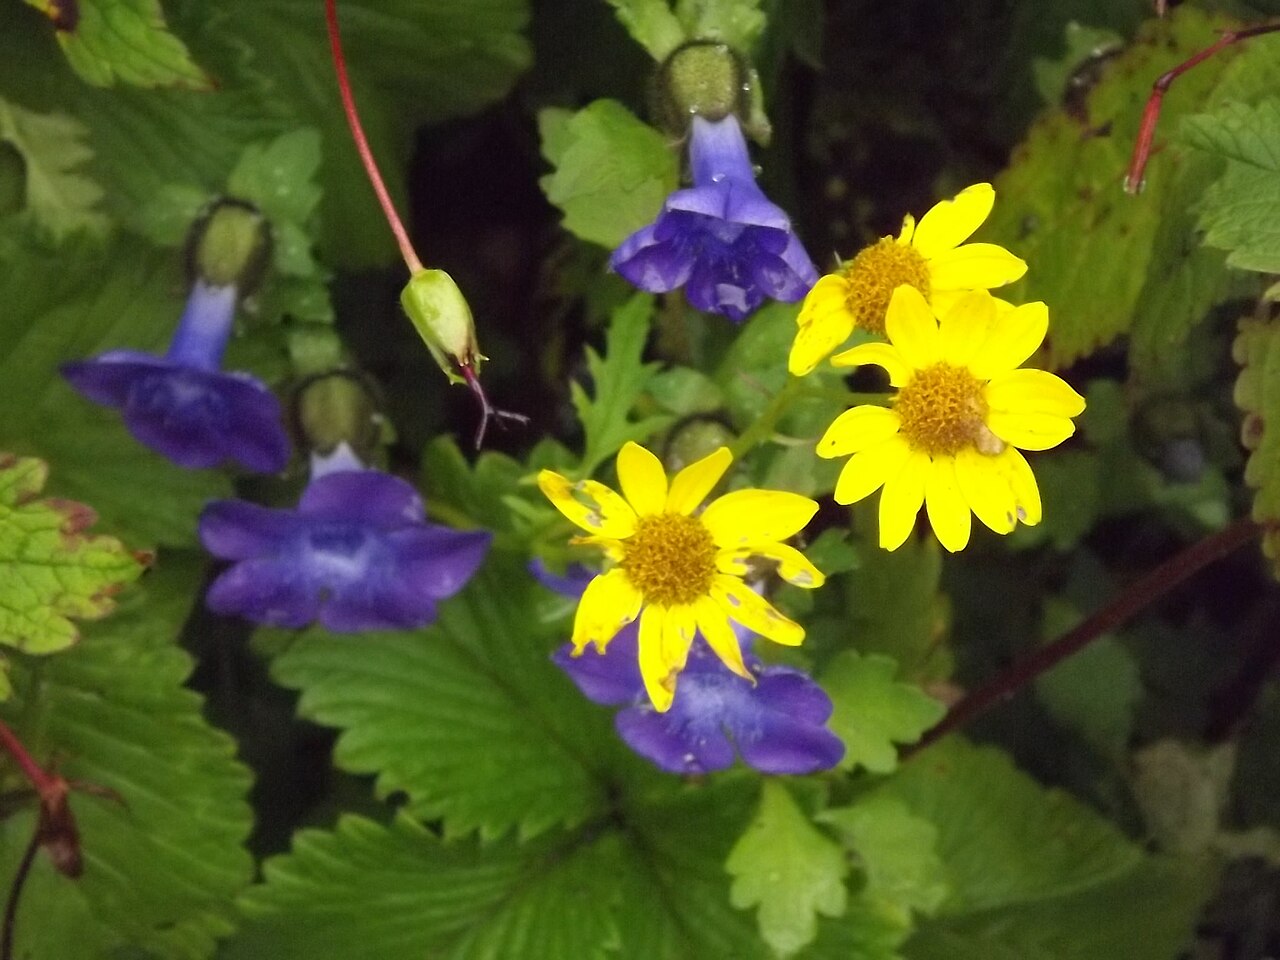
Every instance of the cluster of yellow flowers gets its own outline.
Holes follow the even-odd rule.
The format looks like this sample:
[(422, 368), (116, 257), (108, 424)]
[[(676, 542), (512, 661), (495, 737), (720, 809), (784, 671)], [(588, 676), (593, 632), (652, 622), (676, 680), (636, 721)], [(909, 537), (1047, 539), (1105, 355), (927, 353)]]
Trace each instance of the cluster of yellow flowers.
[[(922, 505), (939, 540), (951, 552), (964, 548), (971, 534), (971, 512), (998, 534), (1041, 520), (1037, 483), (1019, 449), (1044, 450), (1070, 437), (1085, 400), (1061, 379), (1045, 371), (1019, 368), (1043, 342), (1048, 326), (1048, 308), (1039, 302), (1014, 307), (988, 292), (1022, 277), (1027, 264), (1000, 246), (965, 242), (993, 209), (994, 190), (980, 183), (933, 207), (918, 224), (908, 215), (898, 238), (885, 237), (816, 283), (803, 304), (788, 365), (791, 374), (806, 375), (860, 329), (877, 337), (831, 357), (834, 366), (880, 365), (897, 391), (887, 406), (859, 405), (839, 415), (816, 445), (819, 457), (848, 457), (835, 489), (836, 502), (850, 505), (883, 487), (879, 510), (881, 547), (895, 550), (910, 534)], [(805, 632), (746, 584), (745, 579), (755, 558), (773, 563), (784, 580), (807, 589), (822, 585), (824, 575), (785, 540), (801, 531), (818, 509), (815, 501), (794, 493), (754, 489), (732, 491), (697, 511), (730, 466), (733, 456), (723, 447), (668, 479), (657, 456), (629, 442), (616, 459), (621, 494), (594, 480), (572, 481), (550, 470), (541, 471), (538, 485), (561, 513), (587, 533), (573, 541), (601, 548), (612, 566), (589, 583), (577, 609), (572, 638), (576, 654), (592, 644), (601, 651), (624, 626), (639, 618), (639, 665), (654, 708), (668, 710), (695, 635), (700, 632), (727, 667), (750, 680), (731, 621), (778, 643), (799, 645)]]

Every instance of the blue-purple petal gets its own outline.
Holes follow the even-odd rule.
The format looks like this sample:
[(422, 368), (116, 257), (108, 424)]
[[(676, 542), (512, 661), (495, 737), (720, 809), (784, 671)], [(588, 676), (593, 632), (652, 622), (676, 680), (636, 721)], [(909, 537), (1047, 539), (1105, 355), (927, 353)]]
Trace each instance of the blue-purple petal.
[(208, 551), (218, 559), (234, 561), (248, 559), (270, 551), (276, 543), (294, 534), (299, 529), (299, 521), (293, 511), (270, 508), (240, 500), (219, 500), (208, 503), (200, 515), (198, 530), (200, 540)]
[(461, 590), (479, 568), (486, 555), (492, 538), (486, 531), (461, 531), (423, 524), (389, 532), (386, 539), (396, 558), (396, 565), (402, 582), (412, 591), (435, 600), (446, 599)]
[(622, 710), (615, 716), (615, 728), (624, 742), (636, 752), (667, 772), (693, 775), (729, 768), (735, 759), (734, 747), (722, 730), (712, 726), (695, 729), (682, 725), (669, 714), (659, 714), (646, 704)]
[(414, 487), (403, 479), (375, 470), (345, 470), (323, 475), (311, 481), (299, 501), (298, 512), (303, 515), (334, 518), (385, 526), (420, 523), (426, 516), (422, 499)]
[(562, 669), (589, 700), (601, 705), (614, 706), (633, 703), (644, 688), (638, 664), (638, 631), (634, 623), (621, 630), (608, 645), (603, 655), (590, 646), (579, 657), (572, 656), (572, 644), (565, 644), (552, 655), (553, 662)]

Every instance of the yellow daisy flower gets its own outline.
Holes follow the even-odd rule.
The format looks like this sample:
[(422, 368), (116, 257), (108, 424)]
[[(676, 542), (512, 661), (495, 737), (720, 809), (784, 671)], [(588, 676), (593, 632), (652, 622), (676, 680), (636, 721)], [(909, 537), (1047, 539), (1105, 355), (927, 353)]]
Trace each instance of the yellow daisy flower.
[(810, 373), (823, 358), (846, 341), (857, 326), (874, 334), (884, 335), (886, 311), (894, 290), (904, 283), (914, 288), (941, 314), (946, 313), (959, 297), (970, 290), (988, 290), (1018, 280), (1027, 270), (1025, 262), (997, 244), (963, 242), (985, 221), (994, 204), (995, 194), (991, 184), (981, 183), (966, 188), (950, 200), (941, 201), (928, 211), (917, 225), (912, 215), (906, 215), (898, 238), (887, 236), (863, 249), (835, 273), (824, 276), (810, 290), (797, 317), (798, 330), (789, 358), (789, 372), (798, 376)]
[(817, 453), (826, 459), (852, 455), (837, 481), (835, 500), (845, 505), (859, 501), (883, 486), (879, 508), (880, 546), (891, 551), (906, 541), (923, 501), (937, 538), (951, 552), (965, 548), (970, 536), (971, 511), (994, 532), (1007, 535), (1019, 521), (1032, 526), (1041, 520), (1041, 503), (1035, 479), (1019, 449), (1044, 451), (1074, 434), (1072, 419), (1084, 410), (1085, 400), (1059, 377), (1038, 369), (1017, 369), (1042, 343), (1048, 328), (1048, 307), (1038, 302), (1014, 308), (979, 290), (960, 297), (939, 319), (918, 289), (905, 285), (895, 290), (886, 315), (887, 343), (864, 343), (831, 358), (841, 368), (873, 363), (884, 368), (898, 391), (890, 407), (859, 405), (838, 416), (818, 443)]
[(612, 565), (588, 584), (578, 605), (571, 639), (577, 656), (591, 643), (602, 652), (621, 628), (639, 617), (639, 665), (647, 692), (657, 711), (666, 711), (672, 703), (677, 679), (697, 631), (729, 669), (751, 680), (730, 620), (780, 644), (800, 645), (804, 629), (780, 613), (743, 581), (753, 557), (775, 562), (780, 577), (802, 588), (821, 586), (825, 576), (797, 550), (781, 542), (803, 529), (818, 508), (814, 500), (789, 492), (749, 489), (728, 492), (694, 514), (733, 461), (727, 446), (682, 469), (669, 483), (659, 458), (636, 443), (626, 443), (616, 459), (622, 495), (595, 480), (572, 481), (547, 469), (537, 476), (540, 489), (563, 515), (590, 535), (572, 541), (600, 547)]

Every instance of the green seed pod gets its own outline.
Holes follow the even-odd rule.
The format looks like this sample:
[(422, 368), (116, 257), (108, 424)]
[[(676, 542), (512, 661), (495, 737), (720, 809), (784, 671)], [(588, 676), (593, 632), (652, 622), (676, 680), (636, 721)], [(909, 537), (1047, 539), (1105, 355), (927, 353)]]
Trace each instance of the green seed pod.
[(382, 444), (383, 433), (380, 415), (372, 393), (360, 375), (350, 370), (336, 369), (312, 379), (303, 385), (297, 395), (296, 408), (297, 424), (309, 448), (321, 454), (330, 454), (341, 442), (346, 442), (363, 463), (374, 463)]
[(270, 224), (256, 207), (244, 201), (230, 198), (221, 198), (210, 204), (192, 226), (187, 239), (188, 265), (194, 279), (198, 278), (213, 286), (235, 286), (242, 296), (252, 291), (262, 279), (271, 258), (272, 240)]
[(413, 274), (401, 295), (402, 306), (440, 368), (451, 381), (457, 383), (467, 382), (463, 375), (464, 369), (478, 375), (480, 363), (485, 358), (479, 353), (472, 314), (462, 293), (452, 278), (441, 269), (424, 269)]

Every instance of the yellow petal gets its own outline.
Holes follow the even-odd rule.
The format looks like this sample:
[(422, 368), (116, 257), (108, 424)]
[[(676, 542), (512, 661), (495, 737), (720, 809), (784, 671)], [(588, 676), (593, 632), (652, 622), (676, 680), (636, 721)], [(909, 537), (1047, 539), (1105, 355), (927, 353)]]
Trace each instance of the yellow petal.
[(807, 293), (796, 319), (797, 326), (804, 326), (816, 315), (822, 315), (833, 309), (844, 306), (848, 292), (848, 282), (842, 273), (833, 273), (822, 276)]
[(1031, 413), (1011, 413), (992, 411), (987, 415), (987, 427), (1000, 439), (1019, 448), (1030, 450), (1044, 450), (1056, 446), (1074, 434), (1075, 424), (1068, 418), (1049, 414)]
[(624, 547), (622, 541), (606, 537), (592, 536), (574, 536), (569, 542), (574, 545), (595, 547), (602, 550), (607, 557), (616, 562), (620, 562), (624, 554)]
[(987, 243), (974, 243), (961, 246), (929, 260), (930, 280), (933, 288), (940, 290), (956, 289), (973, 290), (999, 287), (1019, 279), (1027, 271), (1027, 264), (1002, 247)]
[(688, 515), (694, 512), (720, 480), (732, 462), (732, 455), (727, 447), (720, 447), (714, 452), (682, 469), (672, 480), (666, 502), (666, 511)]
[(697, 626), (694, 605), (681, 605), (668, 608), (663, 631), (662, 655), (669, 671), (677, 673), (683, 670), (686, 664), (690, 648), (696, 635)]
[(591, 533), (614, 539), (623, 539), (635, 532), (637, 517), (630, 505), (618, 494), (603, 484), (590, 480), (571, 482), (566, 478), (550, 470), (542, 470), (538, 476), (538, 484), (541, 490), (561, 513), (574, 524)]
[(963, 549), (969, 542), (971, 531), (971, 512), (957, 481), (955, 458), (940, 457), (934, 460), (925, 485), (925, 504), (930, 523), (938, 539), (947, 550), (954, 553)]
[(896, 241), (899, 245), (911, 245), (913, 240), (916, 228), (916, 222), (913, 215), (907, 213), (904, 217), (901, 229)]
[(859, 452), (853, 456), (843, 468), (837, 482), (834, 494), (835, 501), (840, 504), (852, 504), (864, 498), (876, 490), (890, 478), (897, 475), (911, 455), (912, 451), (906, 440), (900, 436), (895, 436), (886, 442)]
[(904, 543), (914, 527), (916, 518), (924, 499), (925, 485), (930, 469), (930, 457), (923, 452), (913, 451), (908, 457), (901, 468), (885, 482), (879, 506), (879, 541), (882, 548), (890, 551), (895, 550)]
[(980, 379), (990, 379), (1018, 367), (1031, 356), (1044, 340), (1048, 327), (1048, 307), (1042, 302), (1033, 302), (1008, 310), (998, 309), (996, 320), (986, 341), (969, 363), (971, 372)]
[(819, 504), (808, 498), (791, 492), (755, 489), (745, 489), (728, 493), (713, 501), (699, 517), (711, 534), (717, 546), (731, 548), (762, 541), (779, 541), (794, 535), (802, 529), (817, 511)]
[(828, 459), (849, 455), (880, 444), (897, 434), (901, 425), (901, 419), (897, 413), (888, 408), (872, 405), (861, 405), (845, 411), (834, 420), (817, 444), (816, 451), (819, 456)]
[(895, 346), (885, 343), (871, 342), (861, 344), (834, 356), (831, 360), (832, 365), (838, 367), (853, 367), (869, 364), (874, 364), (882, 367), (888, 372), (891, 385), (899, 388), (910, 379), (912, 369)]
[(712, 650), (730, 670), (754, 683), (754, 676), (745, 665), (738, 638), (720, 604), (708, 597), (699, 598), (695, 606), (697, 627)]
[(635, 619), (641, 608), (642, 595), (629, 581), (621, 569), (614, 569), (591, 580), (582, 594), (575, 616), (572, 637), (575, 652), (579, 653), (589, 644), (594, 644), (601, 653), (621, 628)]
[(996, 318), (996, 304), (990, 294), (984, 291), (973, 291), (963, 294), (945, 313), (939, 312), (939, 324), (941, 351), (943, 361), (954, 366), (967, 366), (970, 360), (986, 341)]
[(663, 651), (663, 639), (667, 616), (666, 608), (654, 606), (646, 606), (641, 616), (638, 637), (638, 663), (645, 688), (653, 705), (658, 712), (667, 712), (672, 704), (678, 674), (669, 669)]
[(906, 363), (914, 369), (927, 368), (940, 360), (940, 341), (937, 321), (932, 310), (922, 294), (913, 287), (903, 284), (896, 288), (891, 298), (886, 314), (886, 335)]
[(1065, 417), (1075, 417), (1083, 412), (1086, 400), (1057, 375), (1035, 369), (1018, 369), (999, 375), (985, 387), (984, 394), (991, 410), (1009, 413), (1037, 413)]
[[(959, 452), (955, 458), (955, 471), (960, 490), (969, 507), (988, 528), (999, 534), (1009, 534), (1016, 525), (1016, 513), (1017, 503), (1003, 456), (987, 456), (971, 448)], [(1005, 453), (1013, 449), (1006, 448)]]
[(845, 342), (852, 333), (855, 323), (854, 318), (842, 301), (840, 305), (812, 318), (800, 326), (792, 345), (788, 359), (788, 372), (795, 376), (803, 376), (809, 373), (830, 353)]
[(729, 617), (753, 632), (781, 644), (792, 646), (799, 645), (805, 636), (803, 627), (781, 614), (769, 603), (748, 587), (741, 579), (725, 574), (717, 574), (711, 586), (711, 596)]
[(668, 489), (666, 474), (661, 462), (652, 452), (630, 440), (622, 448), (617, 457), (616, 468), (622, 492), (639, 517), (664, 512)]
[(1029, 526), (1037, 525), (1042, 519), (1042, 504), (1036, 480), (1032, 471), (1025, 458), (1018, 450), (1009, 447), (997, 457), (1008, 474), (1010, 482), (1017, 504), (1017, 513), (1019, 521)]
[(950, 200), (940, 201), (925, 214), (915, 231), (913, 246), (925, 259), (931, 259), (957, 246), (970, 236), (985, 220), (993, 207), (995, 195), (991, 184), (981, 183), (966, 188)]
[(771, 542), (763, 542), (743, 547), (720, 551), (716, 556), (717, 568), (722, 572), (742, 577), (750, 571), (750, 560), (758, 558), (774, 561), (780, 577), (795, 586), (807, 589), (819, 588), (825, 581), (825, 575), (798, 550), (786, 544)]

